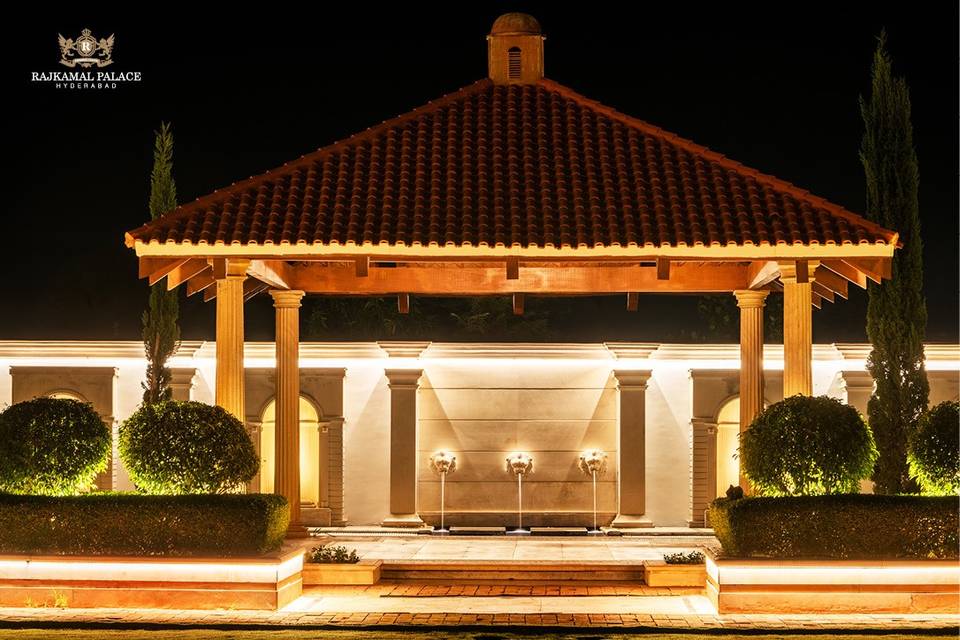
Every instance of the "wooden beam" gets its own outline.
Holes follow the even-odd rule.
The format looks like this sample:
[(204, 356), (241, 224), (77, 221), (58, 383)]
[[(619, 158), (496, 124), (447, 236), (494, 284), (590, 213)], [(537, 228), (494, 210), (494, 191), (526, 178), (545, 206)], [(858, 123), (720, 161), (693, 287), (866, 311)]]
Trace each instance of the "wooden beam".
[(890, 259), (862, 259), (852, 260), (843, 261), (866, 275), (869, 279), (878, 284), (884, 279), (888, 279), (892, 276), (891, 269), (892, 265)]
[(514, 315), (524, 315), (525, 293), (514, 293), (512, 297), (512, 303), (513, 311)]
[(369, 257), (365, 256), (364, 257), (360, 257), (355, 260), (355, 272), (357, 277), (360, 278), (367, 277), (369, 270)]
[(406, 293), (402, 293), (398, 295), (398, 310), (400, 314), (408, 314), (410, 310), (410, 295)]
[(834, 291), (829, 288), (822, 283), (815, 280), (812, 284), (812, 288), (813, 292), (832, 303), (835, 303)]
[(797, 283), (809, 283), (809, 263), (805, 260), (797, 260), (795, 264), (796, 266), (796, 279)]
[(174, 270), (190, 261), (190, 257), (185, 259), (180, 259), (169, 262), (149, 273), (148, 277), (148, 281), (151, 287)]
[(172, 290), (197, 275), (211, 268), (206, 259), (200, 258), (190, 260), (184, 264), (179, 266), (169, 273), (167, 277), (167, 289)]
[(227, 275), (227, 258), (214, 258), (212, 261), (213, 275), (214, 279), (224, 279)]
[(164, 267), (171, 266), (171, 268), (182, 261), (182, 258), (172, 258), (140, 257), (138, 260), (138, 277), (141, 279), (149, 277), (153, 273), (163, 269)]
[(205, 289), (203, 295), (204, 302), (208, 302), (216, 298), (217, 294), (217, 286), (213, 286)]
[(811, 297), (813, 306), (818, 309), (821, 309), (822, 305), (822, 299), (820, 295), (815, 292), (812, 292)]
[(519, 259), (515, 258), (508, 258), (506, 261), (506, 278), (509, 280), (519, 280)]
[(844, 299), (848, 299), (848, 281), (821, 264), (817, 269), (814, 275), (815, 282), (819, 283)]
[(627, 292), (627, 311), (637, 311), (639, 307), (639, 294), (634, 292)]
[(516, 280), (505, 280), (502, 266), (415, 266), (399, 265), (394, 268), (383, 268), (371, 264), (368, 277), (358, 279), (351, 264), (321, 264), (299, 264), (290, 268), (287, 280), (288, 288), (329, 295), (396, 295), (401, 293), (445, 296), (498, 295), (526, 292), (551, 295), (621, 294), (625, 292), (643, 292), (724, 293), (747, 288), (746, 266), (734, 263), (709, 265), (681, 263), (672, 266), (670, 281), (658, 280), (655, 266), (602, 266), (565, 264), (556, 266), (524, 266)]
[(670, 277), (671, 264), (669, 259), (665, 258), (658, 258), (656, 262), (657, 275), (657, 279), (663, 281), (668, 281)]
[(822, 266), (852, 283), (863, 289), (867, 289), (867, 279), (866, 275), (855, 267), (841, 260), (829, 260), (821, 263)]
[(748, 288), (753, 289), (759, 289), (765, 287), (779, 276), (779, 266), (777, 262), (773, 261), (753, 261), (747, 270)]
[(247, 270), (248, 275), (276, 289), (289, 289), (293, 288), (289, 285), (290, 275), (290, 270), (289, 266), (286, 262), (279, 260), (252, 260)]
[(256, 279), (248, 278), (243, 282), (243, 298), (245, 302), (249, 300), (258, 294), (268, 289), (268, 285)]
[(187, 295), (191, 296), (208, 288), (215, 284), (215, 280), (212, 269), (209, 270), (191, 278), (187, 283)]

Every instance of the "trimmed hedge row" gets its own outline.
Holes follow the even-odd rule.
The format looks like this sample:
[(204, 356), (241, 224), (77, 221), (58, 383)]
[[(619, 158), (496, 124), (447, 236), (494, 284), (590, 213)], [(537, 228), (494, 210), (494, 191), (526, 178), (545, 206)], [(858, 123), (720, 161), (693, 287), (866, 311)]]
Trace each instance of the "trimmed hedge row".
[(839, 495), (784, 497), (749, 497), (737, 500), (719, 498), (710, 507), (710, 520), (716, 536), (722, 545), (724, 556), (766, 558), (853, 559), (958, 558), (958, 525), (959, 510), (957, 497), (902, 496), (843, 494)]
[(159, 496), (136, 494), (104, 493), (64, 497), (0, 494), (0, 554), (99, 555), (191, 557), (260, 555), (280, 548), (289, 523), (289, 511), (285, 498), (273, 494)]

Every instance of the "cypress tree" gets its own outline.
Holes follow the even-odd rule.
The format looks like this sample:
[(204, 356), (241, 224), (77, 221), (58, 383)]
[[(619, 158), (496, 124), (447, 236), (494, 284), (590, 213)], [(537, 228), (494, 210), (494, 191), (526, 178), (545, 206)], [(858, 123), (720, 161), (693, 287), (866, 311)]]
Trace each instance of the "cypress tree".
[[(166, 363), (176, 350), (180, 337), (178, 322), (179, 306), (177, 290), (167, 291), (164, 283), (159, 282), (150, 289), (148, 308), (143, 315), (143, 339), (147, 361), (146, 380), (142, 385), (144, 390), (143, 399), (144, 404), (153, 404), (170, 398), (172, 393), (170, 386), (171, 372)], [(160, 131), (155, 132), (154, 163), (151, 175), (149, 210), (153, 220), (177, 207), (175, 182), (172, 176), (173, 138), (170, 123), (161, 123)]]
[(885, 227), (898, 231), (902, 247), (896, 251), (892, 260), (892, 279), (881, 286), (871, 286), (868, 291), (867, 334), (873, 346), (866, 365), (877, 385), (868, 405), (868, 420), (876, 440), (879, 456), (874, 472), (875, 491), (879, 493), (916, 492), (916, 483), (910, 478), (907, 456), (907, 440), (927, 407), (929, 390), (924, 364), (923, 344), (927, 315), (922, 286), (922, 252), (918, 198), (919, 178), (918, 162), (913, 140), (909, 90), (904, 77), (893, 77), (891, 59), (886, 49), (886, 34), (881, 32), (872, 65), (872, 88), (869, 100), (860, 97), (860, 108), (865, 128), (860, 154), (866, 177), (867, 217)]

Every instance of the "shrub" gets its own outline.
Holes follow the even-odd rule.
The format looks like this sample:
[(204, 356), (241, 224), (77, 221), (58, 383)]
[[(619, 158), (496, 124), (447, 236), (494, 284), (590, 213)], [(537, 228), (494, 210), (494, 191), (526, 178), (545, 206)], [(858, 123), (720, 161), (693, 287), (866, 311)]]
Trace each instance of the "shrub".
[(0, 491), (19, 494), (68, 495), (90, 488), (97, 473), (105, 469), (111, 448), (110, 430), (91, 404), (71, 399), (38, 398), (12, 405), (0, 413)]
[(877, 457), (877, 453), (872, 434), (860, 414), (852, 407), (826, 396), (808, 397), (797, 395), (774, 404), (761, 413), (740, 437), (740, 463), (757, 495), (816, 495), (855, 492), (859, 490), (859, 480), (870, 475)]
[(359, 562), (359, 557), (355, 550), (349, 550), (343, 546), (328, 546), (326, 547), (316, 547), (311, 550), (307, 557), (307, 561), (311, 563), (336, 564), (354, 564)]
[(666, 564), (694, 565), (703, 564), (705, 563), (705, 557), (703, 553), (699, 551), (691, 551), (687, 553), (680, 552), (669, 554), (664, 554), (664, 560)]
[(142, 406), (121, 425), (119, 443), (120, 456), (138, 488), (150, 494), (222, 493), (233, 491), (252, 479), (259, 469), (259, 461), (252, 443), (242, 423), (223, 408), (198, 402), (167, 401)]
[(790, 497), (747, 497), (739, 500), (717, 499), (710, 507), (710, 520), (725, 556), (742, 557), (846, 559), (958, 558), (958, 501), (953, 497), (933, 497), (848, 494), (844, 495)]
[(917, 479), (924, 493), (934, 495), (955, 495), (960, 493), (960, 403), (947, 401), (936, 405), (923, 416), (917, 429), (910, 439), (908, 457), (911, 475)]
[(229, 556), (256, 555), (275, 550), (281, 546), (289, 523), (289, 510), (284, 497), (270, 494), (155, 496), (136, 494), (99, 493), (80, 496), (60, 497), (0, 495), (0, 554), (21, 554), (156, 556)]

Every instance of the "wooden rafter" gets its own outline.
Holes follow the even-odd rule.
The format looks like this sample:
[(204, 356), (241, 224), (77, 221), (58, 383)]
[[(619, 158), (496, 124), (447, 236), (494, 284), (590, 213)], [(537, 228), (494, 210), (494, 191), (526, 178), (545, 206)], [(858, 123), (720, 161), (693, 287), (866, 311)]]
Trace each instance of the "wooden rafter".
[(669, 259), (665, 258), (658, 258), (656, 262), (657, 275), (657, 279), (663, 281), (668, 281), (670, 278), (671, 263)]
[(848, 299), (848, 280), (836, 274), (825, 266), (821, 265), (817, 269), (814, 275), (815, 282), (822, 285), (833, 293), (845, 299)]
[(212, 269), (191, 278), (187, 283), (187, 295), (190, 296), (203, 291), (216, 284)]
[(268, 289), (268, 285), (258, 280), (249, 278), (244, 281), (243, 290), (243, 298), (245, 302), (249, 300), (258, 294)]
[(867, 276), (855, 267), (841, 260), (829, 260), (821, 262), (821, 266), (844, 278), (845, 279), (863, 289), (867, 289)]
[(179, 267), (189, 262), (189, 258), (185, 259), (179, 259), (168, 262), (148, 273), (147, 277), (150, 285), (152, 286), (158, 282), (163, 278)]
[(406, 293), (402, 293), (398, 295), (398, 310), (400, 314), (408, 314), (410, 310), (410, 295)]
[(628, 311), (637, 311), (639, 307), (639, 294), (635, 292), (627, 292), (627, 301), (626, 303)]
[(179, 266), (169, 273), (167, 277), (167, 289), (172, 290), (179, 286), (179, 285), (204, 272), (212, 269), (205, 259), (200, 258), (193, 259), (184, 264)]
[(290, 286), (291, 273), (291, 269), (286, 262), (279, 260), (252, 260), (247, 270), (247, 274), (271, 287), (279, 289), (288, 289), (295, 288)]
[(779, 264), (774, 261), (753, 261), (747, 269), (748, 288), (753, 289), (760, 289), (768, 285), (779, 276)]

